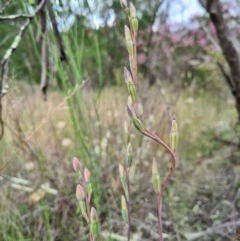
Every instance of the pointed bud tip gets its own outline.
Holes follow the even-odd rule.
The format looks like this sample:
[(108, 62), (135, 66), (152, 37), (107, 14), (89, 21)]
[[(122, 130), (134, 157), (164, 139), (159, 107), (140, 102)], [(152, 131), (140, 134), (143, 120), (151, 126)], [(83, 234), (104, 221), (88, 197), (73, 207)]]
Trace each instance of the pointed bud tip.
[(126, 83), (134, 81), (132, 79), (132, 76), (128, 69), (125, 67), (124, 68), (124, 78), (126, 82)]
[(130, 2), (129, 5), (130, 11), (130, 15), (132, 18), (136, 17), (136, 9), (132, 2)]

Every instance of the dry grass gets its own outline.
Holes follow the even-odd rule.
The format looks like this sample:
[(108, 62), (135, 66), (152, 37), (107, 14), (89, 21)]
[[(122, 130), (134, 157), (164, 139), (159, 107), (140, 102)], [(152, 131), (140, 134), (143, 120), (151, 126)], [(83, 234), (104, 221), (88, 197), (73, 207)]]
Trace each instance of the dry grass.
[[(1, 181), (0, 208), (1, 223), (0, 234), (4, 240), (59, 240), (84, 240), (83, 233), (76, 211), (76, 203), (74, 195), (75, 182), (71, 165), (71, 158), (80, 153), (71, 124), (66, 100), (60, 92), (50, 91), (48, 95), (48, 101), (44, 101), (37, 86), (31, 87), (22, 84), (17, 84), (4, 99), (4, 119), (6, 131), (0, 146), (0, 163), (1, 173), (5, 179)], [(190, 238), (199, 231), (236, 220), (239, 216), (235, 207), (237, 200), (236, 194), (239, 189), (239, 169), (234, 167), (229, 161), (232, 149), (214, 141), (214, 134), (230, 132), (236, 116), (232, 102), (227, 94), (221, 99), (211, 97), (207, 95), (202, 96), (190, 91), (180, 95), (175, 106), (170, 104), (175, 101), (176, 92), (170, 92), (168, 88), (146, 90), (142, 99), (144, 113), (140, 118), (152, 129), (167, 140), (170, 126), (170, 113), (175, 111), (178, 118), (180, 134), (179, 161), (175, 175), (167, 191), (163, 206), (164, 210), (163, 218), (166, 232), (170, 234), (167, 240), (188, 240), (184, 233), (190, 233)], [(95, 94), (92, 90), (84, 90), (84, 112), (92, 138), (86, 136), (86, 142), (94, 159), (100, 163), (100, 178), (104, 192), (100, 197), (103, 225), (104, 231), (111, 224), (113, 231), (122, 236), (124, 227), (119, 216), (119, 196), (122, 191), (117, 172), (118, 163), (124, 161), (125, 152), (122, 123), (127, 119), (125, 103), (127, 98), (125, 89), (118, 87), (104, 88), (97, 109), (101, 119), (97, 120), (94, 104)], [(133, 130), (132, 139), (134, 151), (134, 166), (131, 174), (133, 198), (134, 202), (133, 208), (134, 232), (140, 240), (156, 240), (156, 220), (150, 180), (150, 165), (153, 155), (158, 159), (162, 176), (167, 165), (168, 158), (156, 145)], [(230, 236), (236, 232), (237, 226), (230, 225), (229, 230), (221, 229), (217, 233), (213, 230), (197, 239), (191, 239), (209, 241), (213, 240), (222, 241), (232, 240)], [(30, 183), (18, 183), (11, 177), (17, 177)], [(52, 189), (40, 187), (47, 183)], [(97, 132), (101, 126), (102, 136)], [(107, 222), (105, 216), (109, 218), (111, 222)], [(34, 189), (28, 191), (26, 187)], [(11, 232), (6, 230), (13, 228)]]

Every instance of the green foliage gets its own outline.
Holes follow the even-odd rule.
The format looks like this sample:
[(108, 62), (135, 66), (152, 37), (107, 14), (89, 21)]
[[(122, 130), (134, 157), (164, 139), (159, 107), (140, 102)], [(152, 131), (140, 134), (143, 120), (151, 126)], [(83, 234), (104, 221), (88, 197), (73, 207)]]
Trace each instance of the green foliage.
[[(115, 21), (119, 27), (103, 25), (94, 30), (86, 16), (76, 14), (76, 19), (73, 25), (61, 32), (68, 57), (68, 63), (59, 61), (59, 52), (51, 26), (49, 28), (49, 54), (55, 72), (48, 75), (55, 90), (56, 78), (61, 91), (50, 90), (48, 102), (43, 103), (34, 86), (19, 85), (19, 80), (29, 79), (33, 82), (39, 82), (41, 68), (39, 58), (40, 47), (35, 38), (39, 25), (36, 18), (26, 33), (11, 61), (11, 69), (16, 79), (12, 80), (13, 88), (5, 103), (6, 107), (4, 121), (7, 126), (6, 138), (0, 144), (1, 195), (0, 218), (0, 236), (2, 241), (29, 240), (75, 240), (80, 237), (81, 241), (89, 240), (82, 220), (76, 212), (76, 202), (73, 196), (74, 184), (70, 160), (73, 155), (79, 156), (91, 170), (93, 194), (91, 205), (95, 206), (104, 229), (110, 228), (113, 232), (112, 239), (110, 233), (107, 240), (123, 239), (118, 233), (124, 229), (115, 221), (121, 218), (119, 194), (121, 185), (116, 168), (117, 162), (122, 162), (125, 155), (122, 122), (126, 117), (125, 106), (127, 95), (123, 87), (122, 66), (126, 65), (127, 53), (122, 34), (124, 14), (117, 0), (107, 7), (107, 2), (99, 3), (106, 23), (109, 15), (108, 10), (113, 9), (117, 17)], [(234, 105), (224, 87), (222, 77), (216, 69), (215, 60), (222, 61), (222, 54), (213, 52), (209, 49), (204, 51), (211, 57), (211, 61), (199, 64), (185, 71), (186, 61), (181, 61), (185, 54), (196, 56), (201, 49), (195, 46), (191, 48), (179, 48), (171, 58), (178, 71), (174, 72), (174, 79), (180, 80), (180, 73), (189, 81), (187, 85), (192, 87), (190, 91), (179, 95), (177, 107), (180, 125), (180, 142), (178, 167), (175, 173), (178, 181), (170, 182), (170, 187), (165, 194), (163, 206), (164, 228), (168, 233), (168, 240), (184, 240), (185, 232), (195, 230), (204, 230), (213, 224), (228, 222), (239, 207), (239, 154), (215, 139), (219, 136), (237, 143), (236, 134), (239, 138), (239, 127), (233, 132), (233, 123), (235, 118)], [(135, 218), (133, 225), (133, 235), (137, 240), (154, 239), (154, 227), (156, 218), (155, 214), (156, 208), (149, 200), (154, 194), (150, 187), (151, 175), (147, 170), (151, 161), (153, 151), (163, 164), (160, 170), (162, 176), (167, 161), (163, 152), (153, 145), (138, 137), (134, 131), (130, 136), (136, 150), (128, 156), (127, 164), (133, 171), (128, 173), (134, 185), (131, 199), (136, 199), (138, 205), (131, 207), (134, 215), (142, 217), (141, 222)], [(150, 103), (135, 124), (142, 131), (142, 124), (138, 121), (144, 117), (147, 125), (154, 125), (157, 132), (163, 134), (167, 140), (170, 127), (161, 118), (160, 113), (165, 113), (176, 94), (176, 89), (173, 93), (163, 84), (161, 89), (154, 85), (154, 94), (149, 90), (144, 90), (143, 102)], [(17, 33), (21, 22), (1, 22), (0, 57), (4, 54)], [(148, 28), (152, 20), (152, 12), (158, 1), (136, 1), (138, 16), (141, 22), (141, 29)], [(31, 201), (31, 194), (36, 194), (39, 186), (46, 182), (57, 191), (58, 195), (46, 194), (38, 201)], [(23, 189), (13, 189), (15, 183), (8, 176), (27, 178), (34, 190), (29, 194)], [(222, 235), (209, 235), (201, 236), (203, 241), (213, 240), (222, 241)], [(15, 1), (7, 13), (15, 13), (21, 8), (20, 1)], [(220, 173), (219, 170), (229, 170), (229, 152), (233, 160), (234, 172)], [(66, 148), (61, 141), (68, 137), (73, 143)], [(59, 122), (64, 122), (66, 126), (60, 130), (58, 126)], [(91, 228), (93, 233), (99, 230), (95, 224)], [(90, 8), (84, 0), (87, 13), (91, 13)], [(116, 83), (117, 87), (106, 88), (107, 85)], [(166, 62), (160, 62), (161, 67), (166, 69)], [(29, 163), (33, 165), (34, 169), (26, 169)], [(135, 96), (135, 90), (129, 88), (130, 93)], [(150, 226), (138, 225), (143, 221)], [(63, 17), (68, 12), (67, 12), (57, 13)], [(159, 191), (159, 180), (157, 180), (157, 189)], [(237, 180), (232, 180), (235, 174)], [(105, 221), (111, 216), (110, 221)]]
[(189, 159), (193, 156), (193, 155), (198, 157), (199, 158), (210, 158), (214, 157), (218, 150), (224, 148), (224, 144), (221, 143), (216, 141), (216, 135), (215, 130), (208, 130), (201, 133), (200, 132), (198, 137), (191, 146), (186, 147), (186, 152)]

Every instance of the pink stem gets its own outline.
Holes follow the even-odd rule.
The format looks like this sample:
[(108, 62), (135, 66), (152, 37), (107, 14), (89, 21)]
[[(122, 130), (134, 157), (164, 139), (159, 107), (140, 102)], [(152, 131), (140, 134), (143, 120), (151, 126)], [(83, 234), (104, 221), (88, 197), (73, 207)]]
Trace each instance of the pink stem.
[(154, 140), (166, 149), (169, 154), (170, 154), (171, 158), (171, 165), (169, 171), (164, 180), (161, 186), (160, 192), (158, 193), (157, 198), (157, 211), (158, 225), (159, 237), (159, 241), (163, 241), (162, 218), (161, 220), (161, 202), (163, 194), (164, 191), (174, 171), (176, 164), (176, 156), (175, 154), (169, 146), (155, 134), (149, 130), (145, 128), (144, 129), (142, 133), (144, 135), (145, 135)]

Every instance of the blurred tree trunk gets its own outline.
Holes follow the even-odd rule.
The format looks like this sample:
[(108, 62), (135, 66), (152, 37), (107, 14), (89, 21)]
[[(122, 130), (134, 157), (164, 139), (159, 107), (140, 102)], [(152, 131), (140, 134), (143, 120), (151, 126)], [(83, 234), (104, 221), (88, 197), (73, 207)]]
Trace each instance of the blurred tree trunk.
[(219, 42), (220, 45), (226, 60), (229, 66), (230, 74), (227, 74), (221, 64), (219, 64), (220, 68), (231, 91), (236, 103), (236, 107), (238, 115), (238, 123), (240, 126), (240, 43), (236, 37), (233, 32), (230, 31), (223, 16), (222, 4), (221, 4), (220, 0), (199, 0), (200, 4), (204, 7), (209, 14), (210, 20), (214, 24)]

